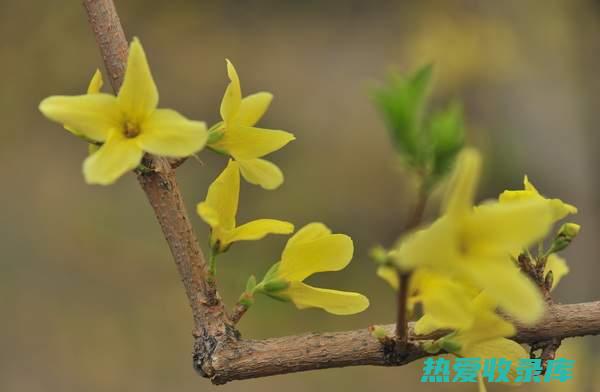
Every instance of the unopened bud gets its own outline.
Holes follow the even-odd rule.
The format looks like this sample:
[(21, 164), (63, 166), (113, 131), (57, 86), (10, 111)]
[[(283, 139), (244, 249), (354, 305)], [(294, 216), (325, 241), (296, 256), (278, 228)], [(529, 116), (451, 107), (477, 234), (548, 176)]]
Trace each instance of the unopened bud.
[(549, 253), (554, 253), (563, 250), (568, 247), (571, 242), (578, 234), (580, 230), (580, 225), (573, 223), (566, 223), (561, 226), (553, 242)]

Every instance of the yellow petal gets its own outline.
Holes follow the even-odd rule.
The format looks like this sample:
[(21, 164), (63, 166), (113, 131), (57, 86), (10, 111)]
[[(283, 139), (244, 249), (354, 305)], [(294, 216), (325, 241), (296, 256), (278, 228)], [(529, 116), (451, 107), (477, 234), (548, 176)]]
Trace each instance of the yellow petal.
[[(238, 163), (232, 160), (230, 160), (227, 166), (224, 170), (209, 187), (205, 203), (200, 203), (207, 207), (197, 207), (199, 213), (210, 225), (210, 222), (218, 222), (218, 225), (225, 229), (230, 230), (235, 227), (235, 218), (238, 207), (240, 180)], [(200, 209), (207, 211), (207, 208), (213, 209), (214, 213), (206, 214), (202, 215)], [(205, 217), (209, 216), (208, 221)], [(215, 227), (217, 224), (211, 226)]]
[(477, 185), (479, 180), (481, 164), (481, 156), (477, 150), (469, 148), (465, 148), (459, 155), (456, 162), (456, 166), (444, 204), (443, 210), (449, 215), (454, 216), (459, 216), (471, 210), (475, 195)]
[(260, 92), (248, 96), (242, 99), (238, 114), (235, 120), (236, 124), (244, 126), (254, 126), (266, 112), (273, 98), (273, 94), (266, 92)]
[(533, 200), (543, 201), (549, 204), (552, 212), (552, 217), (553, 221), (558, 221), (570, 214), (574, 214), (578, 212), (575, 206), (565, 203), (561, 200), (556, 198), (552, 199), (546, 198), (538, 192), (538, 191), (530, 181), (526, 175), (524, 181), (524, 190), (508, 190), (499, 195), (499, 201), (502, 203), (508, 203), (522, 201), (526, 199)]
[(280, 186), (283, 182), (284, 178), (282, 173), (278, 166), (267, 160), (256, 158), (257, 159), (239, 160), (239, 162), (241, 173), (245, 180), (251, 184), (258, 185), (267, 190), (273, 190)]
[(103, 85), (103, 80), (102, 75), (99, 69), (96, 69), (96, 70), (90, 82), (87, 90), (87, 94), (92, 94), (99, 93)]
[(523, 180), (524, 190), (532, 192), (539, 195), (539, 193), (535, 186), (530, 182), (527, 175), (525, 175)]
[(219, 216), (216, 210), (209, 205), (205, 202), (200, 202), (197, 206), (197, 213), (209, 226), (213, 227), (217, 227), (219, 224)]
[(284, 131), (264, 129), (253, 127), (239, 127), (226, 129), (222, 138), (210, 146), (226, 152), (238, 160), (244, 160), (258, 158), (280, 149), (295, 138), (293, 134)]
[(315, 307), (321, 308), (330, 313), (337, 315), (349, 315), (359, 313), (365, 310), (369, 305), (368, 299), (363, 295), (358, 293), (334, 290), (318, 288), (313, 287), (300, 282), (291, 282), (290, 286), (280, 294), (287, 297), (300, 309)]
[(258, 219), (239, 226), (232, 230), (223, 241), (223, 246), (233, 242), (247, 240), (257, 240), (262, 238), (269, 234), (288, 234), (292, 233), (294, 229), (294, 225), (288, 222), (272, 219)]
[(287, 242), (286, 247), (289, 247), (293, 245), (298, 245), (302, 243), (308, 243), (320, 238), (325, 237), (331, 234), (331, 230), (327, 226), (322, 223), (318, 222), (313, 222), (304, 226), (293, 235)]
[(302, 281), (307, 277), (317, 272), (334, 271), (340, 270), (347, 266), (351, 260), (353, 255), (353, 242), (349, 236), (342, 234), (332, 234), (310, 241), (298, 243), (287, 244), (282, 254), (281, 263), (278, 270), (278, 276), (287, 280), (296, 281)]
[(456, 223), (444, 216), (427, 228), (410, 234), (401, 240), (397, 246), (392, 258), (399, 267), (404, 270), (412, 270), (419, 267), (428, 266), (438, 268), (451, 267), (460, 261), (456, 243), (459, 233), (459, 228)]
[(415, 334), (420, 335), (424, 335), (429, 334), (439, 329), (443, 329), (445, 327), (439, 323), (432, 317), (428, 314), (424, 314), (414, 325), (414, 330)]
[(121, 107), (127, 118), (127, 120), (139, 124), (156, 109), (159, 97), (157, 88), (153, 79), (146, 57), (145, 53), (139, 40), (135, 37), (130, 45), (127, 66), (123, 83), (118, 95), (118, 100)]
[(495, 248), (506, 254), (515, 254), (544, 237), (550, 229), (552, 224), (552, 212), (545, 200), (535, 199), (509, 203), (498, 203), (494, 202), (478, 206), (473, 213), (465, 220), (463, 232), (465, 245), (469, 247), (471, 252), (484, 252)]
[(239, 78), (233, 64), (226, 58), (227, 71), (230, 82), (227, 87), (221, 103), (220, 110), (221, 116), (227, 125), (235, 118), (240, 108), (241, 102), (241, 88)]
[(207, 137), (206, 125), (202, 122), (194, 121), (189, 120), (174, 110), (166, 109), (157, 109), (143, 122), (141, 132), (135, 139), (140, 147), (145, 151), (153, 154), (172, 157), (185, 157), (194, 154), (204, 147)]
[(569, 273), (569, 268), (567, 264), (565, 259), (555, 254), (552, 254), (548, 256), (544, 271), (544, 276), (548, 275), (548, 272), (552, 271), (553, 280), (551, 289), (554, 289), (555, 287), (563, 277)]
[(471, 308), (471, 298), (467, 290), (460, 284), (444, 277), (436, 277), (432, 274), (421, 278), (422, 282), (419, 286), (420, 296), (423, 305), (424, 313), (430, 316), (435, 323), (445, 328), (458, 329), (462, 329), (467, 328), (472, 325), (474, 319)]
[(382, 265), (378, 267), (377, 271), (377, 275), (388, 283), (393, 289), (398, 290), (399, 284), (398, 275), (396, 269), (391, 267)]
[(84, 163), (83, 170), (86, 181), (90, 184), (96, 184), (107, 185), (112, 183), (125, 173), (136, 168), (141, 161), (144, 152), (139, 148), (133, 139), (127, 139), (119, 131), (113, 131), (105, 142), (97, 152), (87, 157)]
[(538, 287), (515, 266), (507, 256), (506, 259), (490, 260), (477, 259), (464, 262), (464, 275), (471, 279), (473, 283), (484, 290), (498, 305), (503, 311), (520, 321), (527, 324), (532, 324), (539, 320), (545, 311), (545, 303)]
[(48, 118), (62, 124), (67, 128), (74, 129), (89, 139), (100, 142), (104, 142), (108, 136), (110, 129), (121, 129), (123, 118), (118, 105), (114, 96), (106, 94), (89, 94), (91, 95), (69, 96), (53, 96), (45, 99), (40, 103), (39, 110)]

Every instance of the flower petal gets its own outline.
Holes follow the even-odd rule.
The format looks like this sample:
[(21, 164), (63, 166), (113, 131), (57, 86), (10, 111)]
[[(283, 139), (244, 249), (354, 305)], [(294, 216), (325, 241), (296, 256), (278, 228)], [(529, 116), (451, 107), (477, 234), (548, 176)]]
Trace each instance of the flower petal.
[(207, 202), (200, 202), (197, 206), (197, 213), (209, 226), (213, 227), (217, 227), (219, 224), (219, 216), (216, 210), (210, 206)]
[(273, 190), (277, 188), (282, 184), (284, 179), (283, 174), (279, 167), (271, 162), (263, 159), (255, 158), (257, 159), (239, 160), (239, 162), (241, 173), (245, 180), (251, 184), (258, 185), (267, 190)]
[(476, 188), (479, 180), (481, 164), (481, 156), (477, 150), (469, 148), (465, 148), (459, 155), (456, 162), (456, 166), (444, 204), (443, 211), (451, 216), (459, 216), (471, 210), (473, 204)]
[[(218, 221), (218, 225), (227, 230), (232, 230), (235, 226), (235, 219), (238, 207), (240, 179), (238, 163), (230, 159), (227, 166), (209, 187), (207, 194), (206, 200), (198, 205), (198, 212), (202, 218), (214, 228), (212, 224)], [(215, 212), (202, 214), (200, 210), (208, 211), (208, 208)], [(200, 205), (205, 205), (205, 207), (200, 207)]]
[(139, 124), (157, 108), (159, 98), (158, 91), (152, 76), (144, 50), (138, 38), (134, 38), (130, 45), (127, 66), (122, 86), (118, 94), (118, 101), (128, 120)]
[(436, 324), (443, 326), (444, 328), (459, 329), (464, 329), (471, 326), (474, 319), (471, 307), (471, 298), (464, 286), (445, 277), (432, 274), (428, 274), (420, 278), (422, 282), (419, 286), (420, 292), (420, 297), (423, 304), (424, 313), (430, 316)]
[(509, 203), (501, 203), (493, 202), (479, 206), (475, 210), (465, 221), (463, 234), (465, 244), (470, 247), (472, 252), (485, 252), (491, 249), (498, 248), (503, 254), (516, 254), (525, 248), (544, 237), (550, 229), (553, 222), (552, 217), (552, 212), (545, 200), (541, 199), (532, 199)]
[(96, 70), (88, 86), (87, 93), (88, 94), (94, 94), (99, 93), (103, 85), (103, 80), (102, 75), (99, 69), (96, 69)]
[(304, 226), (293, 235), (288, 241), (286, 245), (286, 248), (291, 246), (313, 241), (320, 238), (327, 236), (331, 234), (331, 230), (327, 226), (322, 223), (318, 222), (313, 222)]
[(399, 281), (397, 272), (394, 268), (384, 265), (380, 265), (377, 270), (376, 273), (379, 277), (387, 282), (393, 289), (398, 290), (399, 286)]
[(222, 138), (215, 143), (210, 145), (219, 150), (226, 152), (238, 160), (242, 160), (258, 158), (280, 149), (288, 143), (295, 139), (294, 135), (288, 132), (277, 130), (264, 129), (253, 127), (235, 127), (226, 129)]
[(220, 115), (227, 125), (233, 120), (239, 111), (242, 99), (241, 98), (241, 87), (238, 75), (232, 63), (226, 58), (227, 71), (230, 82), (225, 91), (220, 108)]
[(545, 303), (538, 288), (530, 279), (521, 273), (508, 257), (506, 259), (490, 260), (473, 259), (475, 260), (465, 260), (462, 273), (485, 292), (506, 313), (520, 321), (527, 324), (533, 324), (541, 318), (545, 310)]
[(551, 271), (553, 280), (551, 289), (553, 290), (562, 278), (569, 273), (569, 268), (567, 264), (565, 259), (555, 254), (552, 254), (548, 256), (544, 271), (544, 277)]
[(223, 241), (223, 246), (233, 242), (247, 240), (257, 240), (262, 238), (269, 234), (288, 234), (292, 233), (294, 229), (294, 225), (288, 222), (274, 219), (258, 219), (239, 226), (229, 232), (227, 236)]
[(236, 124), (243, 126), (254, 126), (266, 112), (273, 98), (273, 94), (266, 92), (258, 92), (242, 99), (238, 114), (235, 120)]
[(365, 310), (369, 305), (369, 300), (363, 295), (358, 293), (318, 288), (313, 287), (300, 282), (291, 282), (290, 286), (280, 293), (287, 297), (300, 309), (315, 307), (321, 308), (330, 313), (338, 315), (349, 315), (359, 313)]
[(293, 281), (302, 281), (307, 277), (317, 272), (336, 271), (343, 269), (349, 264), (352, 258), (354, 249), (352, 240), (349, 236), (342, 234), (332, 234), (310, 241), (297, 243), (287, 244), (282, 254), (281, 263), (278, 270), (278, 276), (285, 279)]
[(133, 139), (126, 138), (118, 131), (112, 131), (107, 140), (98, 151), (91, 155), (84, 161), (83, 170), (86, 181), (90, 184), (97, 184), (106, 185), (111, 184), (128, 171), (135, 169), (142, 160), (143, 152), (137, 145)]
[(120, 128), (122, 125), (123, 118), (115, 97), (107, 94), (98, 93), (100, 94), (94, 94), (74, 96), (54, 96), (44, 99), (39, 106), (40, 111), (48, 118), (62, 124), (67, 128), (76, 130), (84, 136), (95, 141), (104, 142), (108, 136), (110, 130)]
[(135, 138), (142, 149), (153, 154), (172, 157), (185, 157), (194, 154), (204, 147), (208, 136), (205, 123), (196, 121), (189, 120), (174, 110), (166, 109), (158, 109), (142, 124), (142, 128), (139, 136)]

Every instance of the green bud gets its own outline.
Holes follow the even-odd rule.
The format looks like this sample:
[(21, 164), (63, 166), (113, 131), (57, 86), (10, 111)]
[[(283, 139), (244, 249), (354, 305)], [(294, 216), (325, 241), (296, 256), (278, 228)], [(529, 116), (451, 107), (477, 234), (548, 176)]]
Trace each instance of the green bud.
[(262, 286), (265, 292), (270, 293), (275, 293), (279, 291), (281, 291), (289, 287), (289, 282), (279, 279), (274, 279), (262, 284)]
[(224, 135), (224, 134), (223, 130), (213, 130), (208, 133), (207, 144), (213, 144), (219, 141)]
[(379, 245), (377, 245), (370, 250), (369, 255), (377, 264), (386, 264), (388, 260), (388, 252), (383, 246)]
[(246, 288), (245, 292), (248, 293), (252, 293), (254, 290), (257, 284), (256, 279), (254, 275), (251, 275), (248, 279), (246, 284)]
[(238, 303), (242, 305), (247, 308), (250, 308), (254, 303), (254, 298), (252, 294), (250, 293), (243, 293), (240, 297), (238, 301)]
[(435, 341), (427, 341), (423, 343), (423, 348), (427, 353), (434, 354), (438, 354), (441, 349), (439, 342)]
[(451, 353), (457, 353), (462, 348), (461, 344), (455, 341), (447, 339), (440, 339), (439, 343), (441, 348), (445, 350), (446, 352)]
[(369, 327), (369, 330), (372, 336), (381, 341), (381, 340), (385, 340), (388, 336), (386, 330), (380, 326), (374, 325)]
[(563, 250), (569, 246), (571, 242), (578, 234), (580, 230), (580, 225), (573, 223), (566, 223), (561, 226), (547, 254), (558, 252)]

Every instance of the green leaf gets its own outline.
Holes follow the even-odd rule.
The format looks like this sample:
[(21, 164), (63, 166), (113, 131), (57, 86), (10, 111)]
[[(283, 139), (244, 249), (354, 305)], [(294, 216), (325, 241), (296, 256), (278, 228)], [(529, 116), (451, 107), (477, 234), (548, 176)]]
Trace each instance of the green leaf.
[(400, 154), (405, 158), (407, 163), (412, 166), (418, 166), (423, 164), (423, 144), (422, 124), (424, 108), (432, 74), (432, 65), (426, 65), (407, 78), (402, 77), (396, 74), (391, 75), (387, 84), (375, 90), (373, 96), (376, 105), (382, 114), (389, 130), (395, 147)]
[(464, 145), (465, 131), (462, 107), (457, 101), (450, 103), (447, 108), (434, 114), (429, 121), (428, 132), (430, 141), (431, 155), (431, 175), (434, 181), (440, 180), (449, 173), (456, 157)]

